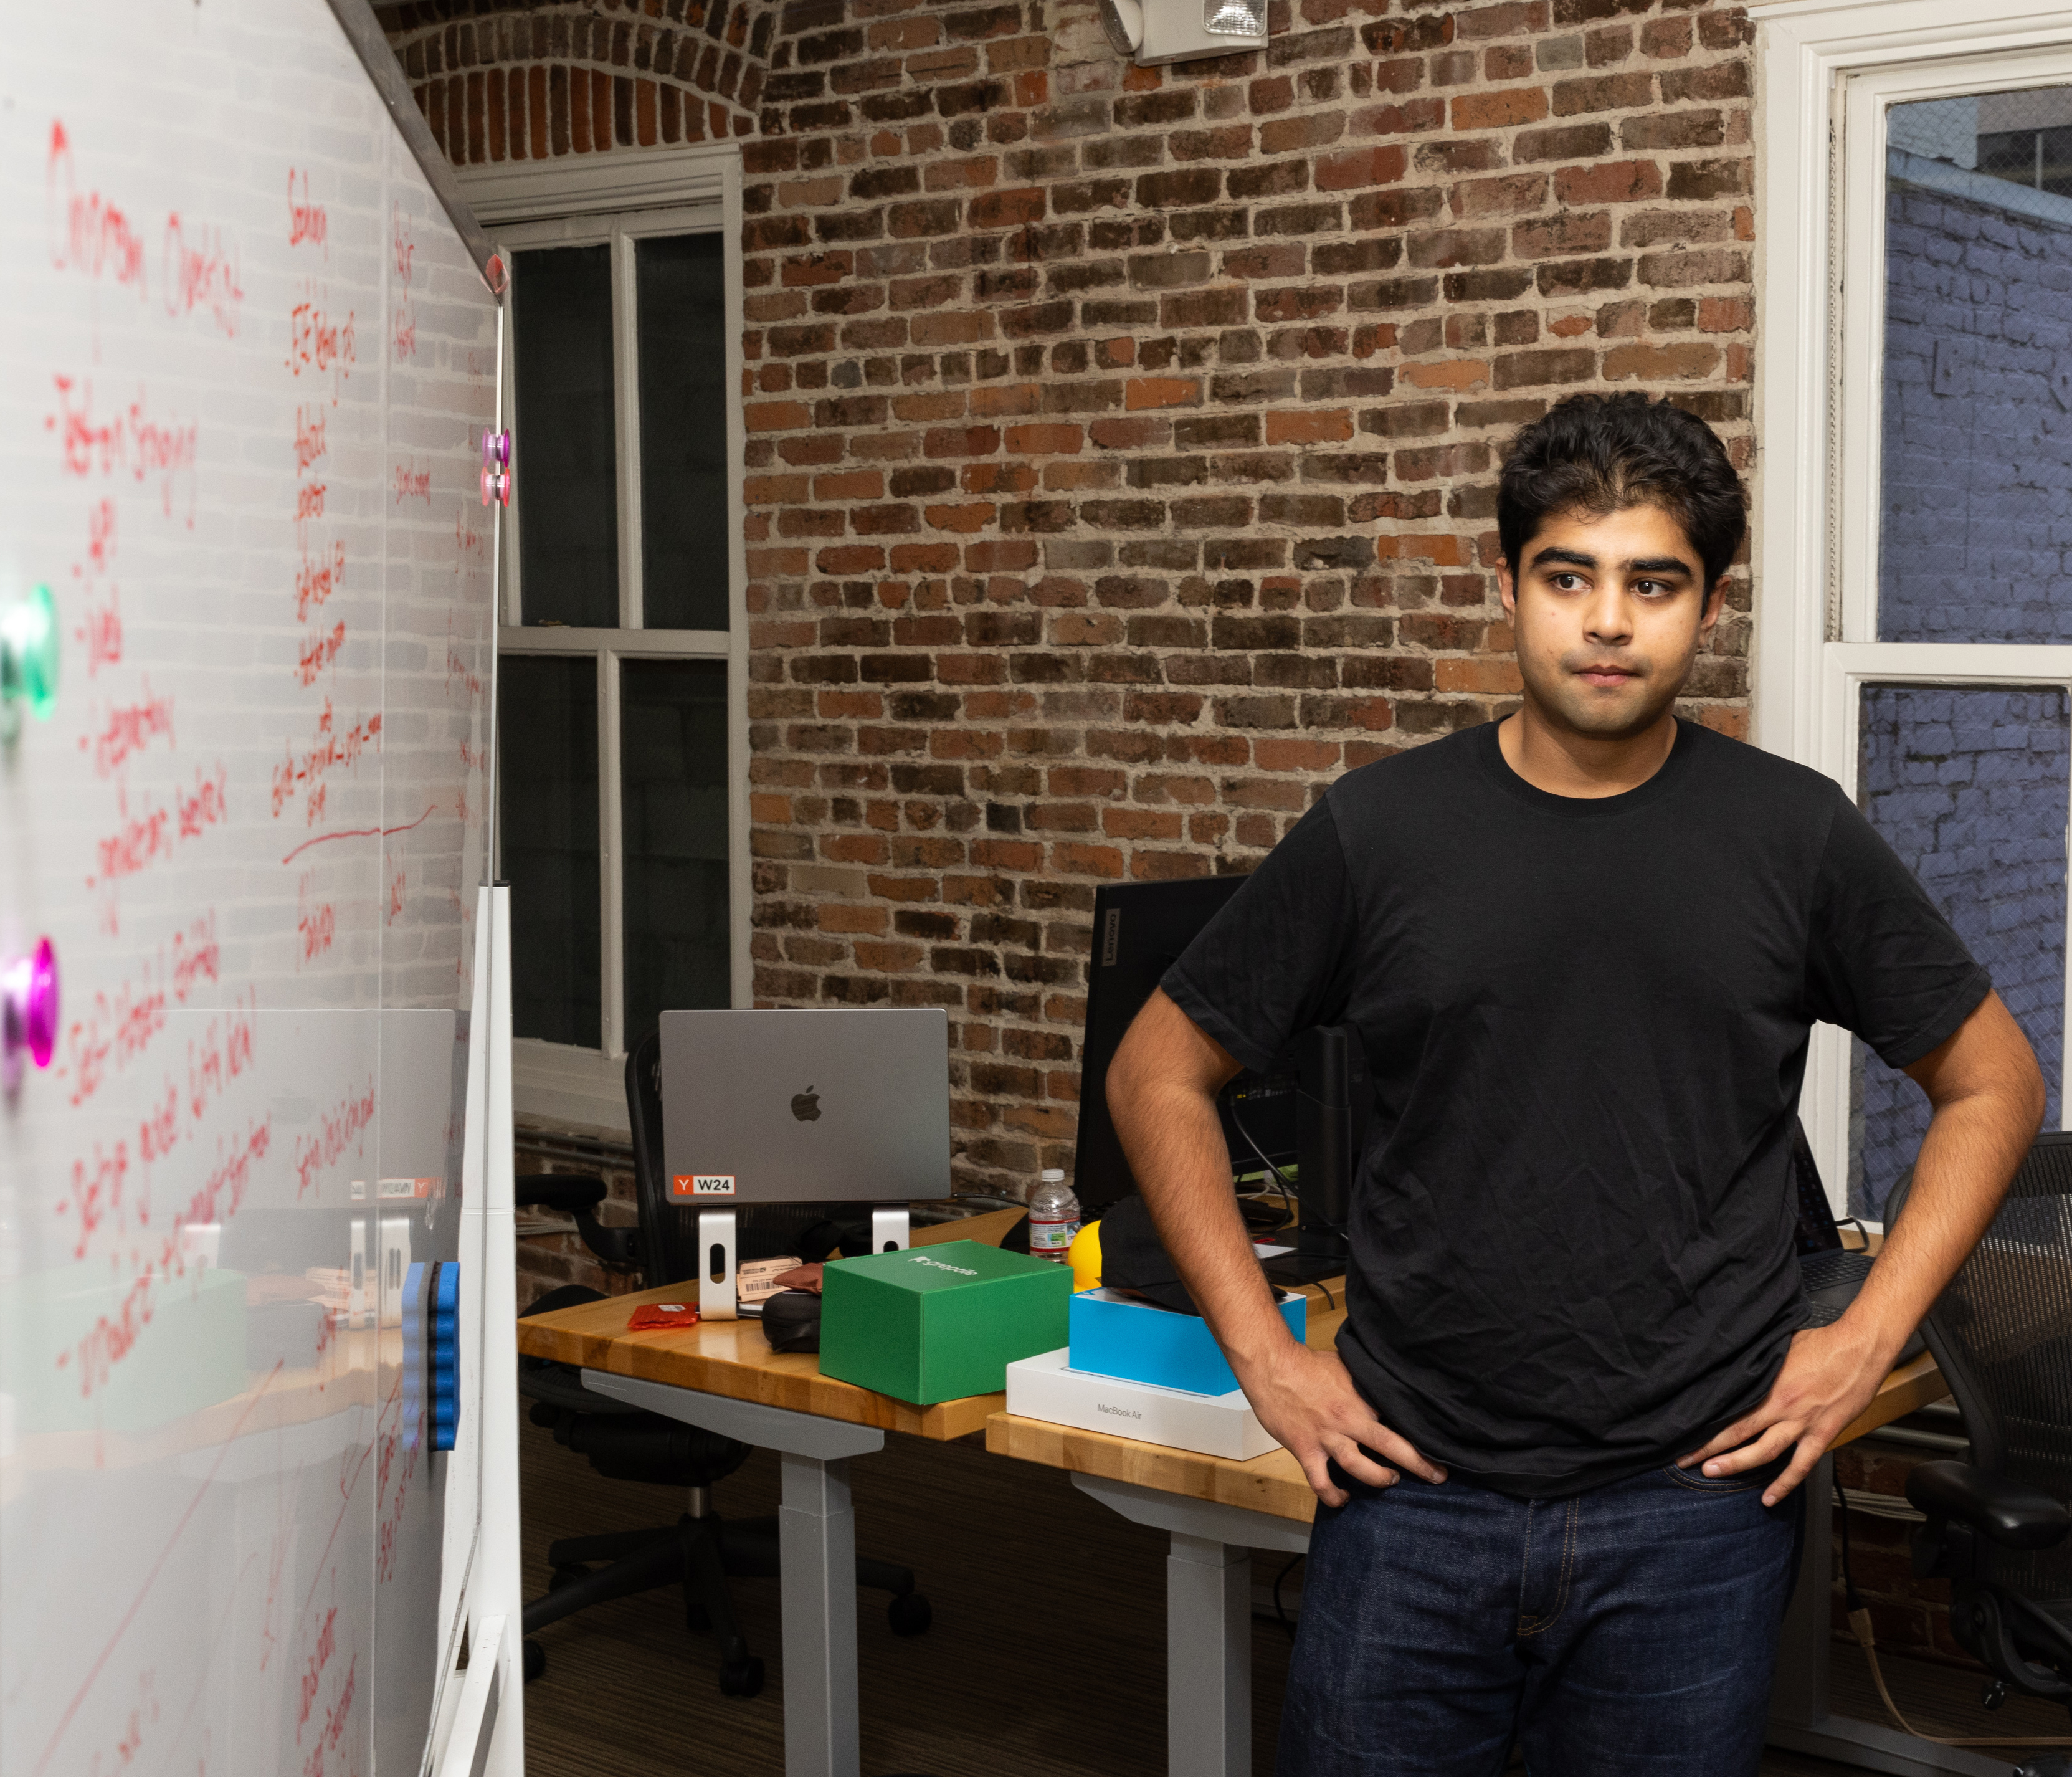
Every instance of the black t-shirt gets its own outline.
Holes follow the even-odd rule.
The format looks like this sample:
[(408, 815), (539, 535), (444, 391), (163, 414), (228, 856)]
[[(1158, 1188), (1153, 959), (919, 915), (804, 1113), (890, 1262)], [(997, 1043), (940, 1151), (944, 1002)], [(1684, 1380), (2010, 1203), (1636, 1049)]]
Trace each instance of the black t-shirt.
[(1600, 800), (1542, 792), (1510, 770), (1492, 723), (1350, 772), (1335, 783), (1166, 973), (1165, 991), (1240, 1062), (1264, 1069), (1308, 1026), (1350, 1022), (1364, 1041), (1375, 1109), (1354, 1195), (1342, 1358), (1381, 1420), (1464, 1479), (1520, 1497), (1555, 1497), (1637, 1474), (1684, 1453), (1762, 1400), (1803, 1317), (1793, 1239), (1790, 1138), (1814, 1022), (1849, 1027), (1895, 1067), (1915, 1062), (1955, 1033), (1991, 984), (1910, 873), (1829, 779), (1684, 722), (1664, 766), (1640, 788)]

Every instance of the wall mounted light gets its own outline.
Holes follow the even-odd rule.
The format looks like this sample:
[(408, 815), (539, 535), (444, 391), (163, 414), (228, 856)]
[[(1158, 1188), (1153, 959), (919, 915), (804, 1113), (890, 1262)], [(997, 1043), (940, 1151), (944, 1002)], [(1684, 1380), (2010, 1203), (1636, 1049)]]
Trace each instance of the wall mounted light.
[(1268, 38), (1266, 0), (1101, 0), (1100, 18), (1108, 40), (1118, 56), (1129, 56), (1138, 66), (1250, 51), (1264, 47)]

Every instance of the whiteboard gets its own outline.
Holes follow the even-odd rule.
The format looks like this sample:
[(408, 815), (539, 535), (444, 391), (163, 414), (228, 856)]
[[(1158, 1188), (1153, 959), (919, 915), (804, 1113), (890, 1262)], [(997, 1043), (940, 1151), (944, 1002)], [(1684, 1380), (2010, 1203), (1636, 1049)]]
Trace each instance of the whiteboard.
[(481, 504), (479, 437), (496, 415), (498, 309), (469, 250), (323, 0), (136, 0), (94, 25), (75, 7), (13, 7), (0, 74), (0, 631), (43, 585), (57, 614), (60, 680), (47, 718), (10, 706), (0, 749), (0, 971), (50, 941), (61, 994), (55, 1052), (0, 1093), (0, 1768), (14, 1777), (153, 1773), (359, 1777), (420, 1768), (444, 1656), (438, 1619), (447, 1462), (404, 1416), (400, 1285), (408, 1262), (454, 1257), (491, 731), (493, 515)]

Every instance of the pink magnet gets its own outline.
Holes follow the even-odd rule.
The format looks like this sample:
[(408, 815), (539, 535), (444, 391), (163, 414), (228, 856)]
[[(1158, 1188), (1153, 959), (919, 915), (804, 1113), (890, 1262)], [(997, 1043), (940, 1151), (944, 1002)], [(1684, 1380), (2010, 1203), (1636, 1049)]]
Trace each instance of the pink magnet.
[(4, 1043), (8, 1062), (18, 1067), (18, 1051), (26, 1047), (38, 1068), (47, 1067), (54, 1051), (59, 1019), (59, 988), (54, 949), (47, 938), (40, 940), (32, 955), (16, 960), (0, 977), (0, 1002), (4, 1002)]

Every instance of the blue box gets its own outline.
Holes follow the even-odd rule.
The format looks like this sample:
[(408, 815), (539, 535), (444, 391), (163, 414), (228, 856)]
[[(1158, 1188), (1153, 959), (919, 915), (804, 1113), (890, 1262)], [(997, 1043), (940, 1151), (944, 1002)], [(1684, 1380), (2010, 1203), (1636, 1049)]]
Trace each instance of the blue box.
[[(1069, 1364), (1073, 1370), (1210, 1396), (1226, 1395), (1240, 1385), (1204, 1319), (1194, 1315), (1127, 1298), (1104, 1288), (1081, 1292), (1071, 1298), (1069, 1310)], [(1305, 1340), (1307, 1298), (1293, 1292), (1281, 1297), (1280, 1309), (1297, 1341)]]

